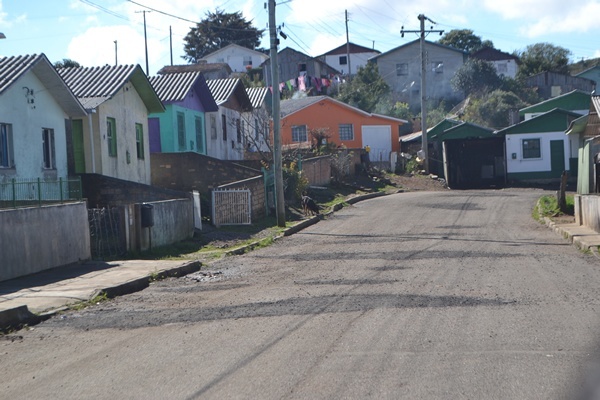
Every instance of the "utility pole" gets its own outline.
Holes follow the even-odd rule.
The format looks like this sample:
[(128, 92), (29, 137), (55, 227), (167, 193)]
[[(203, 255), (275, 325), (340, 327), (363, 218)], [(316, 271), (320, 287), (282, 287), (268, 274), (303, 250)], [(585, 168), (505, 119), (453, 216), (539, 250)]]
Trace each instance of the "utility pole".
[(142, 10), (144, 11), (136, 11), (136, 13), (140, 13), (139, 12), (143, 13), (144, 32), (145, 48), (145, 52), (146, 70), (146, 75), (149, 76), (149, 72), (148, 55), (147, 36), (146, 25), (146, 19), (145, 14), (151, 11)]
[(173, 27), (169, 26), (169, 30), (170, 46), (170, 64), (172, 67), (173, 63), (173, 53), (172, 36), (172, 28)]
[(349, 11), (345, 10), (345, 22), (346, 28), (347, 46), (346, 44), (347, 50), (347, 57), (348, 73), (348, 77), (350, 80), (351, 70), (350, 51), (349, 33), (348, 28), (348, 12)]
[(433, 30), (433, 25), (429, 31), (425, 31), (425, 20), (427, 20), (433, 24), (437, 24), (436, 23), (421, 13), (418, 17), (420, 24), (420, 31), (413, 31), (405, 30), (402, 26), (401, 34), (403, 38), (404, 33), (419, 33), (420, 37), (420, 47), (421, 69), (421, 114), (422, 152), (424, 161), (425, 173), (429, 174), (428, 138), (427, 135), (427, 111), (426, 102), (427, 98), (426, 93), (426, 75), (427, 67), (426, 69), (427, 60), (425, 48), (425, 39), (426, 33), (439, 33), (440, 35), (445, 31), (441, 30)]
[(115, 66), (119, 65), (118, 64), (117, 51), (117, 40), (114, 40), (115, 50)]
[(274, 160), (275, 190), (276, 209), (277, 225), (284, 228), (286, 223), (285, 212), (283, 182), (282, 159), (280, 124), (280, 103), (278, 67), (277, 58), (277, 47), (278, 43), (276, 22), (275, 15), (275, 0), (269, 0), (268, 3), (270, 46), (271, 74), (272, 92), (273, 96), (272, 105), (272, 113), (274, 136), (274, 146), (273, 150)]

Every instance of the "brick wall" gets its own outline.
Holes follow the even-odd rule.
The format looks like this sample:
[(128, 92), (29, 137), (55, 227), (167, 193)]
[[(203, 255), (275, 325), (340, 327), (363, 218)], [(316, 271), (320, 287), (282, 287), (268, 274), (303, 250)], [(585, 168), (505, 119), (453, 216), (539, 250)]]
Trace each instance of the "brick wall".
[(252, 220), (254, 221), (262, 218), (266, 216), (265, 205), (265, 194), (264, 181), (262, 176), (252, 178), (219, 186), (218, 189), (249, 189), (252, 193), (251, 197), (252, 207)]
[(82, 183), (83, 197), (87, 199), (88, 207), (93, 208), (122, 205), (165, 200), (185, 198), (190, 198), (191, 194), (184, 192), (165, 189), (152, 186), (105, 176), (97, 174), (81, 174)]
[(225, 161), (191, 152), (183, 153), (153, 153), (151, 157), (152, 184), (159, 187), (188, 192), (195, 190), (205, 195), (209, 194), (212, 189), (222, 185), (262, 175), (260, 171), (233, 163), (229, 161)]

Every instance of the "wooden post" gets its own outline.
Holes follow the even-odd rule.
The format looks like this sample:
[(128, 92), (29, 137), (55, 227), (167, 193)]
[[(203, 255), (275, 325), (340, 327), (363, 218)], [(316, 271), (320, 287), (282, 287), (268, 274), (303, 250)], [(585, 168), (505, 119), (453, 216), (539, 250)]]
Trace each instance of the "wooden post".
[(567, 212), (566, 193), (567, 180), (568, 176), (567, 171), (563, 171), (561, 178), (560, 188), (557, 194), (557, 200), (559, 208), (561, 212), (565, 213)]

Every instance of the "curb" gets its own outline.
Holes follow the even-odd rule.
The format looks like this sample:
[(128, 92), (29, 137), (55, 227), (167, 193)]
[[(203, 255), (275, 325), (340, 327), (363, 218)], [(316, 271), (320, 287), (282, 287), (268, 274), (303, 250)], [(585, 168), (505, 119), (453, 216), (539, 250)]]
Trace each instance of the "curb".
[[(200, 270), (202, 263), (199, 261), (190, 261), (176, 267), (162, 271), (156, 274), (152, 274), (113, 286), (106, 287), (95, 291), (88, 300), (101, 295), (111, 298), (140, 291), (148, 287), (151, 281), (168, 277), (176, 277), (186, 275)], [(47, 311), (39, 315), (30, 312), (27, 306), (23, 305), (15, 308), (0, 311), (0, 332), (6, 332), (15, 329), (19, 329), (26, 325), (34, 325), (43, 321), (70, 307), (66, 306)]]

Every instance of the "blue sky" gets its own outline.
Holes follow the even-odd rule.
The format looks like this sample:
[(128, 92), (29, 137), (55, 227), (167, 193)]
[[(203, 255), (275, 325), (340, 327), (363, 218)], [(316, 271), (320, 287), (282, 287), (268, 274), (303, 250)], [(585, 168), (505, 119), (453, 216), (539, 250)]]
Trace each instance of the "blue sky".
[[(414, 34), (400, 35), (401, 26), (408, 30), (417, 30), (419, 26), (418, 15), (424, 14), (436, 23), (433, 29), (470, 29), (483, 39), (491, 40), (498, 49), (509, 53), (525, 49), (530, 44), (548, 42), (571, 50), (573, 60), (600, 57), (600, 25), (596, 22), (600, 12), (600, 0), (581, 0), (567, 5), (561, 0), (435, 0), (423, 1), (369, 0), (324, 1), (310, 0), (280, 0), (277, 9), (277, 23), (288, 36), (287, 40), (281, 39), (280, 48), (291, 47), (315, 57), (346, 42), (344, 11), (348, 9), (350, 42), (385, 51), (419, 38)], [(0, 56), (8, 56), (45, 53), (52, 62), (68, 57), (85, 66), (112, 65), (115, 61), (115, 41), (117, 41), (117, 57), (119, 64), (139, 64), (145, 68), (144, 34), (142, 10), (148, 10), (145, 6), (193, 21), (199, 21), (205, 17), (207, 11), (214, 11), (217, 7), (227, 12), (239, 11), (258, 28), (267, 29), (268, 14), (264, 6), (266, 0), (224, 0), (218, 1), (190, 0), (94, 0), (0, 0), (0, 31), (8, 37), (0, 41)], [(183, 64), (183, 38), (194, 24), (153, 11), (146, 14), (150, 75), (170, 62), (169, 27), (173, 30), (173, 64)], [(262, 46), (269, 47), (268, 35), (264, 34)], [(436, 41), (439, 35), (430, 35), (427, 40)]]

